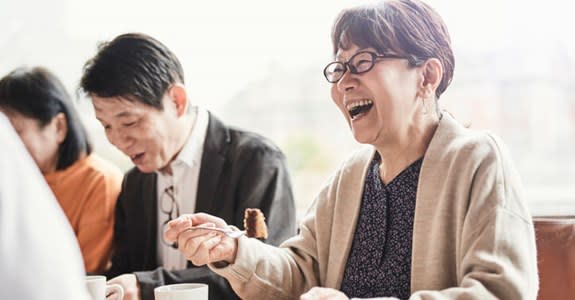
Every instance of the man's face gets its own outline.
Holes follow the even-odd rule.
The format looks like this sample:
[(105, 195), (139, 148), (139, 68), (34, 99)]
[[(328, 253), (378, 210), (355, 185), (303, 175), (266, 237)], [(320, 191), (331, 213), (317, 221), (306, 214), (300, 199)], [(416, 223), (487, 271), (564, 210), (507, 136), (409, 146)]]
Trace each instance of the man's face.
[(111, 143), (128, 156), (139, 170), (145, 173), (161, 170), (167, 166), (180, 150), (178, 140), (182, 130), (178, 122), (178, 115), (173, 101), (166, 93), (162, 99), (164, 110), (160, 110), (156, 108), (137, 101), (131, 101), (121, 97), (99, 97), (92, 94), (92, 101), (95, 111), (96, 117), (104, 127), (107, 138)]

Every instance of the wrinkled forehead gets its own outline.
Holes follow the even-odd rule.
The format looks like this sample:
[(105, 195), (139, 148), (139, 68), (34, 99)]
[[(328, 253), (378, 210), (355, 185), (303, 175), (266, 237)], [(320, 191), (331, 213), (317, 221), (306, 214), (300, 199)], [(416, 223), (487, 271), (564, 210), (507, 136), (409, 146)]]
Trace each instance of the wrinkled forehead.
[(37, 119), (31, 114), (27, 114), (18, 110), (13, 108), (0, 106), (0, 112), (1, 112), (10, 120), (13, 125), (23, 123), (32, 123), (32, 122), (36, 123), (39, 127), (43, 127), (43, 125), (41, 121)]
[(23, 132), (32, 131), (39, 131), (46, 127), (41, 121), (29, 116), (22, 114), (14, 110), (4, 110), (0, 109), (6, 116), (16, 131), (20, 134)]
[(375, 47), (363, 39), (354, 39), (349, 35), (344, 32), (338, 44), (334, 57), (337, 60), (348, 60), (351, 56), (359, 51), (367, 49), (373, 49), (379, 51)]
[(345, 50), (349, 50), (355, 46), (360, 48), (364, 48), (375, 47), (375, 42), (371, 42), (368, 34), (364, 31), (359, 30), (355, 30), (355, 28), (349, 28), (342, 32), (337, 42), (337, 51)]
[(118, 97), (101, 97), (93, 95), (92, 98), (92, 103), (94, 107), (96, 118), (100, 120), (108, 120), (127, 117), (134, 115), (144, 114), (149, 111), (154, 109), (141, 103), (136, 101), (133, 101), (124, 97), (116, 96)]

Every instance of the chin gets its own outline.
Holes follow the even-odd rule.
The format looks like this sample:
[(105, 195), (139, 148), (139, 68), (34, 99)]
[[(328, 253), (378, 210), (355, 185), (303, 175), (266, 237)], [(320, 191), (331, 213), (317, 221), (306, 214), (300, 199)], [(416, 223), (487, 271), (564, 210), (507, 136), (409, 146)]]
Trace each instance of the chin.
[(373, 145), (373, 144), (370, 139), (361, 138), (357, 137), (355, 137), (356, 142), (360, 143), (361, 144), (368, 144)]
[(358, 143), (363, 144), (372, 144), (372, 139), (368, 136), (361, 132), (352, 131), (354, 138)]

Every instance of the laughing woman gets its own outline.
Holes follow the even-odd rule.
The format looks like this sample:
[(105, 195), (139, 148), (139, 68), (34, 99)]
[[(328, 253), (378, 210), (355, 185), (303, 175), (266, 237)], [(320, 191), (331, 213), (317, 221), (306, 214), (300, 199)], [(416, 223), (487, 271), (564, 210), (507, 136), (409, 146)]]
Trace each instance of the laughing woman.
[(32, 69), (24, 68), (16, 69), (0, 80), (0, 108), (8, 117), (48, 183), (69, 221), (76, 235), (83, 257), (86, 271), (93, 273), (103, 272), (107, 266), (111, 253), (115, 203), (120, 190), (122, 175), (121, 171), (115, 166), (92, 153), (92, 148), (85, 130), (67, 92), (57, 77), (44, 68), (37, 67)]
[(381, 298), (419, 299), (535, 299), (538, 286), (534, 232), (529, 213), (524, 202), (519, 179), (501, 141), (490, 133), (467, 130), (439, 108), (438, 100), (453, 79), (454, 61), (449, 34), (440, 16), (428, 5), (416, 0), (393, 0), (344, 10), (335, 22), (332, 38), (334, 59), (323, 71), (331, 85), (331, 97), (347, 121), (355, 139), (368, 146), (351, 156), (321, 191), (312, 208), (301, 224), (299, 233), (276, 249), (244, 236), (236, 240), (199, 230), (186, 230), (193, 225), (226, 227), (220, 219), (205, 215), (184, 216), (172, 222), (165, 235), (167, 239), (178, 240), (180, 250), (195, 264), (210, 264), (214, 271), (227, 278), (240, 297), (248, 299), (315, 299)]

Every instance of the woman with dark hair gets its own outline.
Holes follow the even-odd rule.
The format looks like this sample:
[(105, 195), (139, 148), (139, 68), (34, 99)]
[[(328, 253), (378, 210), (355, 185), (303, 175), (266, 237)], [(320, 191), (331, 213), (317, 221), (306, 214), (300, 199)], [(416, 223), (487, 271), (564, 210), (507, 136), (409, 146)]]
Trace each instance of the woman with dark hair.
[(181, 252), (196, 265), (209, 264), (215, 272), (227, 278), (240, 297), (250, 299), (337, 299), (382, 297), (392, 299), (536, 299), (538, 284), (534, 231), (530, 215), (523, 198), (520, 181), (502, 142), (491, 133), (470, 131), (439, 108), (438, 100), (453, 79), (454, 61), (449, 34), (442, 19), (430, 6), (417, 0), (391, 0), (342, 11), (335, 23), (332, 37), (334, 60), (325, 67), (324, 74), (331, 87), (331, 98), (343, 114), (356, 140), (367, 145), (349, 158), (321, 191), (308, 215), (301, 222), (299, 234), (275, 248), (245, 237), (235, 239), (204, 229), (190, 230), (190, 226), (228, 227), (221, 219), (201, 214), (184, 216), (171, 222), (164, 238), (170, 241), (177, 241)]
[(122, 173), (118, 168), (94, 154), (85, 129), (63, 85), (54, 74), (43, 68), (18, 68), (7, 75), (0, 80), (0, 108), (8, 117), (48, 183), (73, 228), (83, 255), (86, 272), (101, 272), (106, 269), (111, 253), (115, 203), (121, 187)]

